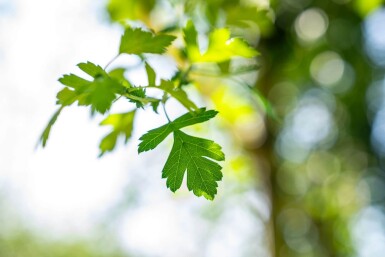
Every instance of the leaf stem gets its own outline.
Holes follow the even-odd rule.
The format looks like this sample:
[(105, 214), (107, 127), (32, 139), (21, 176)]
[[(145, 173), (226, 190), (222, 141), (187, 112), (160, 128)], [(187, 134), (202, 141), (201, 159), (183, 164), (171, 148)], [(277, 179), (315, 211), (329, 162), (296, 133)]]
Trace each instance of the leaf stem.
[(119, 54), (118, 53), (115, 57), (110, 60), (104, 68), (105, 71), (112, 63), (113, 62), (121, 55)]
[(161, 100), (155, 98), (149, 97), (145, 97), (147, 98), (140, 97), (126, 93), (120, 96), (124, 96), (130, 99), (140, 101), (144, 103), (145, 104), (147, 104), (151, 102), (156, 102)]
[(163, 110), (168, 121), (171, 123), (171, 121), (168, 115), (165, 107), (165, 103), (162, 103)]
[(120, 99), (123, 95), (121, 95), (112, 102), (114, 103)]

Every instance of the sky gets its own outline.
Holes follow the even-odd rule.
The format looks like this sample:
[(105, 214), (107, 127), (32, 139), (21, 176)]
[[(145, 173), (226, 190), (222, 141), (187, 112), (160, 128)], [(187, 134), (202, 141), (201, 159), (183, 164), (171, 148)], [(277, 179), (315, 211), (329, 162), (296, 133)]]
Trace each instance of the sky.
[(101, 23), (96, 15), (90, 15), (90, 10), (96, 9), (90, 5), (91, 1), (21, 1), (1, 2), (0, 6), (8, 5), (7, 11), (0, 16), (0, 67), (1, 75), (0, 116), (3, 120), (0, 132), (2, 146), (0, 150), (0, 181), (6, 185), (25, 210), (40, 222), (60, 227), (69, 220), (78, 222), (74, 226), (77, 230), (81, 224), (87, 224), (88, 215), (114, 199), (119, 191), (126, 176), (123, 163), (127, 152), (121, 152), (103, 159), (97, 159), (97, 147), (98, 141), (105, 131), (99, 131), (96, 126), (97, 122), (91, 120), (86, 109), (75, 110), (70, 109), (63, 113), (54, 129), (46, 150), (36, 149), (37, 141), (45, 125), (55, 110), (55, 96), (60, 87), (57, 79), (63, 74), (69, 72), (77, 72), (75, 64), (85, 60), (90, 60), (101, 63), (106, 63), (117, 46), (120, 32)]

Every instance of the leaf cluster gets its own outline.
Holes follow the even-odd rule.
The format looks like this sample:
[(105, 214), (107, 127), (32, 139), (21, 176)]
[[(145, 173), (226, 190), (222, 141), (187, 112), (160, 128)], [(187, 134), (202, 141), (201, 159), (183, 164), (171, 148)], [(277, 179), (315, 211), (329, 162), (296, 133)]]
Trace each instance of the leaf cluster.
[[(191, 66), (184, 71), (181, 67), (171, 80), (160, 79), (158, 84), (156, 71), (148, 64), (149, 54), (165, 54), (177, 36), (160, 33), (155, 33), (138, 28), (127, 27), (121, 38), (118, 55), (127, 54), (139, 56), (146, 71), (148, 80), (147, 85), (133, 85), (125, 75), (126, 68), (117, 68), (107, 72), (108, 65), (104, 68), (91, 62), (79, 63), (78, 67), (83, 72), (83, 76), (72, 74), (63, 75), (58, 81), (65, 87), (57, 93), (57, 102), (59, 108), (49, 122), (40, 139), (43, 147), (46, 145), (51, 129), (63, 109), (74, 104), (90, 108), (91, 115), (106, 115), (105, 119), (99, 125), (108, 126), (112, 129), (101, 141), (99, 145), (101, 156), (114, 150), (121, 137), (126, 144), (132, 135), (137, 109), (144, 109), (149, 105), (157, 114), (159, 105), (164, 105), (171, 98), (176, 100), (187, 109), (187, 113), (172, 121), (168, 117), (169, 123), (149, 131), (141, 137), (138, 149), (139, 153), (154, 149), (172, 133), (174, 142), (171, 151), (162, 172), (162, 178), (166, 178), (166, 185), (173, 193), (180, 188), (185, 174), (187, 171), (187, 188), (198, 196), (202, 196), (212, 201), (217, 193), (218, 182), (222, 179), (221, 167), (217, 162), (226, 159), (220, 146), (211, 140), (195, 137), (185, 133), (180, 129), (199, 123), (206, 122), (217, 115), (217, 111), (200, 108), (192, 101), (182, 87), (190, 82), (188, 77)], [(231, 38), (229, 30), (225, 29), (217, 29), (210, 35), (208, 50), (204, 53), (200, 53), (197, 39), (198, 33), (193, 23), (189, 21), (183, 31), (183, 35), (186, 51), (191, 65), (201, 62), (210, 62), (219, 63), (228, 62), (234, 57), (250, 58), (258, 55), (256, 51), (240, 38)], [(128, 102), (133, 104), (132, 110), (122, 113), (108, 113), (115, 102), (120, 99), (124, 99)], [(153, 98), (146, 93), (149, 89), (163, 92), (163, 98)]]

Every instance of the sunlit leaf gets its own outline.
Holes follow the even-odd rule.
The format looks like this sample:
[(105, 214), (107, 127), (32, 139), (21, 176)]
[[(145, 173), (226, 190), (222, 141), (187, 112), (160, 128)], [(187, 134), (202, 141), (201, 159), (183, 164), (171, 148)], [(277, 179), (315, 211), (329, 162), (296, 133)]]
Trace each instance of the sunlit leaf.
[(200, 57), (199, 45), (198, 44), (198, 34), (196, 29), (192, 21), (190, 21), (192, 20), (188, 21), (184, 29), (183, 28), (183, 33), (186, 46), (187, 53), (189, 57), (189, 59), (193, 62), (198, 61)]
[(357, 11), (360, 15), (364, 17), (381, 6), (383, 4), (383, 0), (357, 0), (355, 1), (354, 2), (354, 6)]
[(79, 105), (90, 106), (93, 114), (96, 111), (103, 114), (108, 111), (117, 94), (121, 94), (126, 88), (110, 77), (101, 67), (90, 62), (78, 64), (79, 68), (90, 76), (94, 78), (94, 80), (90, 81), (73, 74), (65, 75), (61, 78), (59, 80), (62, 84), (72, 89), (64, 89), (58, 93), (57, 97), (58, 99), (58, 104), (69, 105), (78, 100)]
[(218, 29), (213, 32), (212, 33), (209, 38), (209, 44), (208, 49), (201, 57), (200, 61), (209, 62), (223, 62), (228, 60), (236, 56), (248, 58), (254, 57), (259, 53), (247, 44), (243, 39), (239, 38), (230, 38), (230, 30), (222, 28), (224, 29)]
[(202, 54), (199, 51), (199, 46), (197, 40), (197, 32), (192, 22), (190, 20), (184, 29), (184, 37), (186, 45), (187, 51), (189, 57), (192, 62), (225, 62), (230, 60), (231, 58), (236, 57), (252, 58), (258, 55), (258, 52), (253, 48), (249, 46), (247, 42), (240, 38), (231, 38), (229, 29), (224, 28), (215, 30), (210, 34), (209, 39), (209, 43), (208, 48), (206, 52)]
[(125, 87), (131, 87), (131, 83), (126, 79), (125, 74), (124, 76), (126, 70), (123, 68), (117, 68), (108, 72), (108, 76), (115, 80), (119, 83)]
[(152, 107), (154, 112), (157, 113), (158, 113), (158, 108), (161, 101), (162, 100), (157, 100), (159, 101), (154, 101), (150, 103)]
[(70, 89), (67, 86), (57, 93), (57, 104), (65, 106), (68, 106), (72, 104), (78, 99), (78, 95), (75, 91)]
[(43, 147), (45, 147), (50, 134), (51, 129), (52, 127), (55, 123), (57, 119), (64, 107), (65, 106), (63, 106), (59, 108), (51, 118), (43, 132), (41, 136), (40, 137), (39, 143), (41, 143)]
[(174, 82), (170, 81), (162, 80), (160, 86), (158, 87), (171, 95), (171, 96), (177, 100), (190, 111), (198, 110), (198, 108), (188, 97), (185, 91), (180, 88), (175, 87)]
[(155, 86), (156, 78), (156, 74), (152, 67), (146, 62), (145, 65), (146, 70), (148, 79), (148, 82), (149, 86)]
[(120, 21), (129, 19), (132, 20), (140, 19), (144, 19), (154, 7), (156, 2), (155, 0), (139, 0), (141, 1), (135, 0), (108, 0), (107, 8), (110, 18), (115, 21)]
[(76, 90), (76, 89), (80, 89), (84, 87), (89, 85), (90, 81), (84, 79), (78, 76), (73, 74), (68, 74), (70, 75), (62, 75), (64, 76), (59, 79), (59, 82), (66, 86), (70, 87)]
[(96, 78), (99, 76), (106, 76), (107, 74), (101, 66), (93, 64), (94, 63), (88, 62), (86, 63), (79, 63), (77, 66), (83, 71), (94, 78)]
[(115, 148), (117, 140), (120, 136), (124, 137), (124, 141), (126, 144), (131, 136), (133, 127), (133, 123), (135, 115), (135, 111), (130, 111), (130, 112), (115, 114), (110, 115), (99, 124), (101, 125), (108, 126), (112, 126), (112, 131), (104, 137), (100, 143), (99, 147), (101, 151), (100, 156), (107, 152), (111, 151)]
[(134, 54), (140, 55), (146, 53), (161, 54), (165, 52), (167, 47), (171, 45), (171, 44), (176, 38), (175, 36), (160, 34), (154, 35), (153, 33), (145, 31), (139, 28), (127, 28), (121, 38), (119, 53)]
[(120, 85), (116, 83), (107, 77), (102, 77), (97, 79), (92, 83), (90, 85), (83, 93), (83, 97), (81, 103), (87, 105), (91, 105), (92, 112), (96, 111), (103, 114), (111, 108), (112, 102), (116, 99), (116, 95), (120, 90)]
[[(130, 96), (132, 96), (129, 99), (130, 102), (135, 103), (137, 108), (143, 108), (144, 106), (147, 102), (145, 102), (142, 100), (140, 99), (145, 99), (146, 97), (146, 90), (143, 88), (139, 88), (139, 87), (137, 88), (133, 88), (133, 90), (130, 90)], [(137, 98), (132, 97), (133, 96), (139, 97)]]

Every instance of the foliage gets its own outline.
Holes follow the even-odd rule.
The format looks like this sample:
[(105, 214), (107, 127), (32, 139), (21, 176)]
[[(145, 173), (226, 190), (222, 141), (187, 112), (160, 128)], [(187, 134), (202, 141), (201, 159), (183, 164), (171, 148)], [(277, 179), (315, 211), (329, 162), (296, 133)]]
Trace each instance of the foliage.
[[(187, 170), (187, 188), (195, 194), (213, 200), (217, 192), (217, 182), (222, 179), (221, 166), (208, 158), (218, 161), (224, 160), (224, 156), (219, 145), (209, 140), (188, 135), (179, 130), (184, 127), (207, 121), (216, 115), (217, 111), (207, 111), (203, 108), (199, 108), (189, 97), (182, 87), (192, 82), (184, 79), (192, 68), (180, 69), (171, 80), (160, 79), (160, 84), (156, 84), (156, 73), (146, 60), (148, 59), (148, 54), (163, 54), (176, 38), (176, 36), (146, 31), (140, 28), (127, 27), (122, 35), (118, 55), (125, 54), (137, 55), (142, 61), (148, 77), (148, 86), (134, 85), (124, 76), (125, 68), (120, 68), (107, 72), (108, 65), (117, 58), (116, 57), (104, 68), (91, 62), (81, 63), (77, 65), (84, 73), (90, 76), (91, 80), (72, 74), (65, 75), (58, 81), (65, 86), (57, 95), (57, 103), (60, 107), (48, 124), (41, 137), (41, 144), (45, 146), (52, 127), (63, 108), (71, 105), (77, 102), (79, 106), (90, 106), (92, 116), (96, 113), (104, 115), (118, 99), (123, 98), (134, 105), (133, 110), (125, 113), (110, 114), (99, 124), (112, 126), (112, 131), (104, 137), (100, 143), (100, 156), (115, 149), (118, 137), (123, 136), (126, 144), (131, 136), (134, 125), (135, 109), (151, 106), (153, 111), (157, 113), (159, 104), (165, 105), (169, 98), (173, 98), (186, 108), (189, 112), (159, 128), (150, 131), (141, 137), (141, 142), (138, 149), (139, 153), (153, 149), (172, 132), (174, 136), (174, 144), (164, 168), (162, 177), (167, 179), (166, 185), (174, 192), (180, 188), (186, 168)], [(257, 51), (250, 47), (246, 42), (239, 38), (231, 38), (229, 30), (225, 28), (216, 30), (211, 34), (208, 49), (203, 55), (199, 53), (197, 38), (197, 31), (190, 20), (183, 31), (185, 42), (191, 65), (196, 62), (221, 62), (228, 61), (237, 56), (251, 58), (257, 55)], [(154, 98), (147, 95), (147, 89), (156, 89), (163, 92), (162, 99)]]
[(216, 181), (222, 180), (221, 166), (205, 157), (220, 161), (224, 160), (225, 158), (220, 146), (212, 141), (187, 135), (180, 130), (181, 128), (206, 121), (216, 116), (217, 112), (212, 110), (208, 111), (204, 109), (200, 109), (198, 113), (186, 113), (172, 122), (170, 122), (158, 128), (151, 130), (140, 138), (141, 142), (138, 149), (139, 153), (153, 149), (159, 144), (171, 133), (173, 133), (174, 139), (174, 144), (171, 151), (164, 168), (162, 177), (167, 179), (167, 186), (174, 192), (180, 188), (186, 170), (187, 168), (187, 185), (188, 189), (193, 191), (195, 195), (199, 196), (204, 195), (206, 199), (213, 200), (217, 190), (217, 185)]
[(139, 28), (134, 29), (130, 28), (127, 28), (122, 36), (121, 41), (119, 52), (121, 54), (123, 53), (140, 55), (145, 53), (162, 54), (166, 51), (166, 47), (168, 47), (175, 39), (175, 37), (170, 35), (165, 35), (161, 34), (157, 35), (153, 35), (152, 33), (143, 31)]

